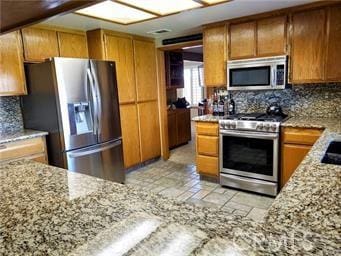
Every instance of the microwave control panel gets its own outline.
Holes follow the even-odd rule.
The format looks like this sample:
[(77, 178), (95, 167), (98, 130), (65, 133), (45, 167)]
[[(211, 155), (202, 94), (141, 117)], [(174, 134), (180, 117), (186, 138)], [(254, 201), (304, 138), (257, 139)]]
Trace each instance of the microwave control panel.
[(276, 68), (276, 85), (284, 85), (285, 83), (285, 67), (282, 63), (281, 65), (277, 65)]

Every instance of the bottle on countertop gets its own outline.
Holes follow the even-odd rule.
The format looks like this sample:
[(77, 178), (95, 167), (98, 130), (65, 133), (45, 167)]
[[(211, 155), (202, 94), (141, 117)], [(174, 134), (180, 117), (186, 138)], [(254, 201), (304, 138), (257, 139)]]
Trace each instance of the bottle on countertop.
[(217, 92), (215, 92), (213, 96), (213, 105), (212, 103), (213, 107), (213, 114), (214, 116), (218, 116), (219, 114), (218, 98)]
[(232, 97), (232, 95), (230, 92), (229, 97), (230, 97), (228, 107), (228, 111), (229, 115), (234, 115), (235, 113), (235, 102)]
[(220, 96), (220, 99), (218, 105), (218, 115), (220, 116), (224, 116), (224, 108), (225, 104), (224, 103), (223, 96)]
[(229, 111), (228, 112), (229, 108), (229, 101), (227, 96), (224, 96), (224, 116), (228, 115)]

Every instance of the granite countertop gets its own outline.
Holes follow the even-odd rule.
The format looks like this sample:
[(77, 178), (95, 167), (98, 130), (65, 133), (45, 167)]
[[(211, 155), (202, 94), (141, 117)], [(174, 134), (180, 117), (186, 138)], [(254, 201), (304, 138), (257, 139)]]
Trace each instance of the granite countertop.
[(341, 199), (340, 195), (341, 187), (341, 166), (321, 163), (321, 160), (329, 144), (333, 140), (341, 140), (341, 120), (336, 118), (332, 119), (319, 119), (294, 117), (281, 124), (285, 127), (324, 128), (321, 136), (296, 170), (271, 207), (266, 218), (266, 223), (277, 229), (282, 229), (290, 226), (308, 233), (312, 232), (320, 234), (325, 240), (334, 241), (338, 241), (339, 250), (341, 250), (341, 238), (340, 234), (341, 226), (341, 218), (340, 214), (341, 208)]
[[(336, 255), (341, 252), (340, 243), (340, 192), (341, 166), (321, 164), (320, 160), (330, 140), (340, 137), (340, 121), (314, 120), (310, 124), (327, 128), (281, 192), (275, 200), (263, 222), (257, 223), (244, 217), (232, 216), (221, 210), (200, 207), (166, 198), (156, 194), (129, 186), (115, 183), (26, 160), (17, 161), (0, 166), (0, 254), (11, 255), (31, 254), (40, 255), (121, 255), (125, 253), (131, 255), (221, 255), (233, 252), (237, 255)], [(288, 120), (284, 125), (309, 127), (309, 123), (300, 118)]]
[(214, 116), (211, 114), (206, 114), (208, 115), (203, 115), (194, 117), (193, 116), (192, 121), (209, 122), (220, 122), (218, 121), (224, 118), (224, 116)]
[(15, 131), (3, 133), (0, 133), (0, 144), (17, 141), (20, 140), (28, 139), (38, 137), (45, 136), (49, 134), (47, 132), (32, 130), (25, 129), (23, 130)]

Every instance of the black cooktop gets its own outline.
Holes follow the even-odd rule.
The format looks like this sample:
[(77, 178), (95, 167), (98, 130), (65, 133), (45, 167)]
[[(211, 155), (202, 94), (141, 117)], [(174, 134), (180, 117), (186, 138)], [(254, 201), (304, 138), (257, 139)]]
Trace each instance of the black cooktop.
[(280, 122), (282, 121), (288, 116), (284, 114), (280, 115), (269, 115), (265, 113), (259, 113), (255, 112), (257, 113), (240, 113), (238, 114), (225, 116), (224, 119), (231, 120), (238, 120), (257, 121), (261, 121)]

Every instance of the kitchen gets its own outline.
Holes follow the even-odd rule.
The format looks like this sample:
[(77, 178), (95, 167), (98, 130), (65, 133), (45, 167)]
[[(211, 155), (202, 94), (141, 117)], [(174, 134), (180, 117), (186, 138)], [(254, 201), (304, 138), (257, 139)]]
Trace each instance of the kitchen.
[[(108, 10), (119, 5), (144, 14), (140, 22), (129, 20), (129, 16), (119, 24), (114, 15), (101, 18), (89, 12), (92, 3), (67, 3), (58, 12), (78, 10), (79, 14), (69, 13), (51, 18), (39, 24), (32, 23), (57, 14), (59, 8), (47, 10), (38, 4), (32, 7), (45, 13), (37, 17), (26, 17), (39, 12), (22, 13), (20, 22), (7, 16), (1, 26), (0, 47), (0, 117), (1, 123), (0, 150), (1, 204), (0, 253), (6, 255), (36, 254), (73, 255), (122, 254), (173, 255), (223, 255), (234, 252), (241, 255), (258, 254), (317, 254), (336, 255), (340, 249), (339, 241), (340, 141), (341, 123), (340, 26), (341, 8), (339, 2), (279, 1), (261, 1), (252, 7), (248, 1), (223, 1), (209, 6), (211, 1), (192, 1), (180, 11), (170, 4), (163, 12), (147, 2), (141, 7), (138, 0), (103, 1)], [(193, 118), (191, 136), (170, 151), (167, 96), (172, 89), (167, 88), (167, 69), (165, 52), (189, 48), (202, 44), (204, 71), (204, 97), (210, 99), (216, 94), (231, 95), (235, 103), (235, 114), (224, 116), (203, 115)], [(175, 30), (153, 35), (145, 32), (160, 30)], [(189, 41), (181, 42), (186, 37), (200, 34)]]

